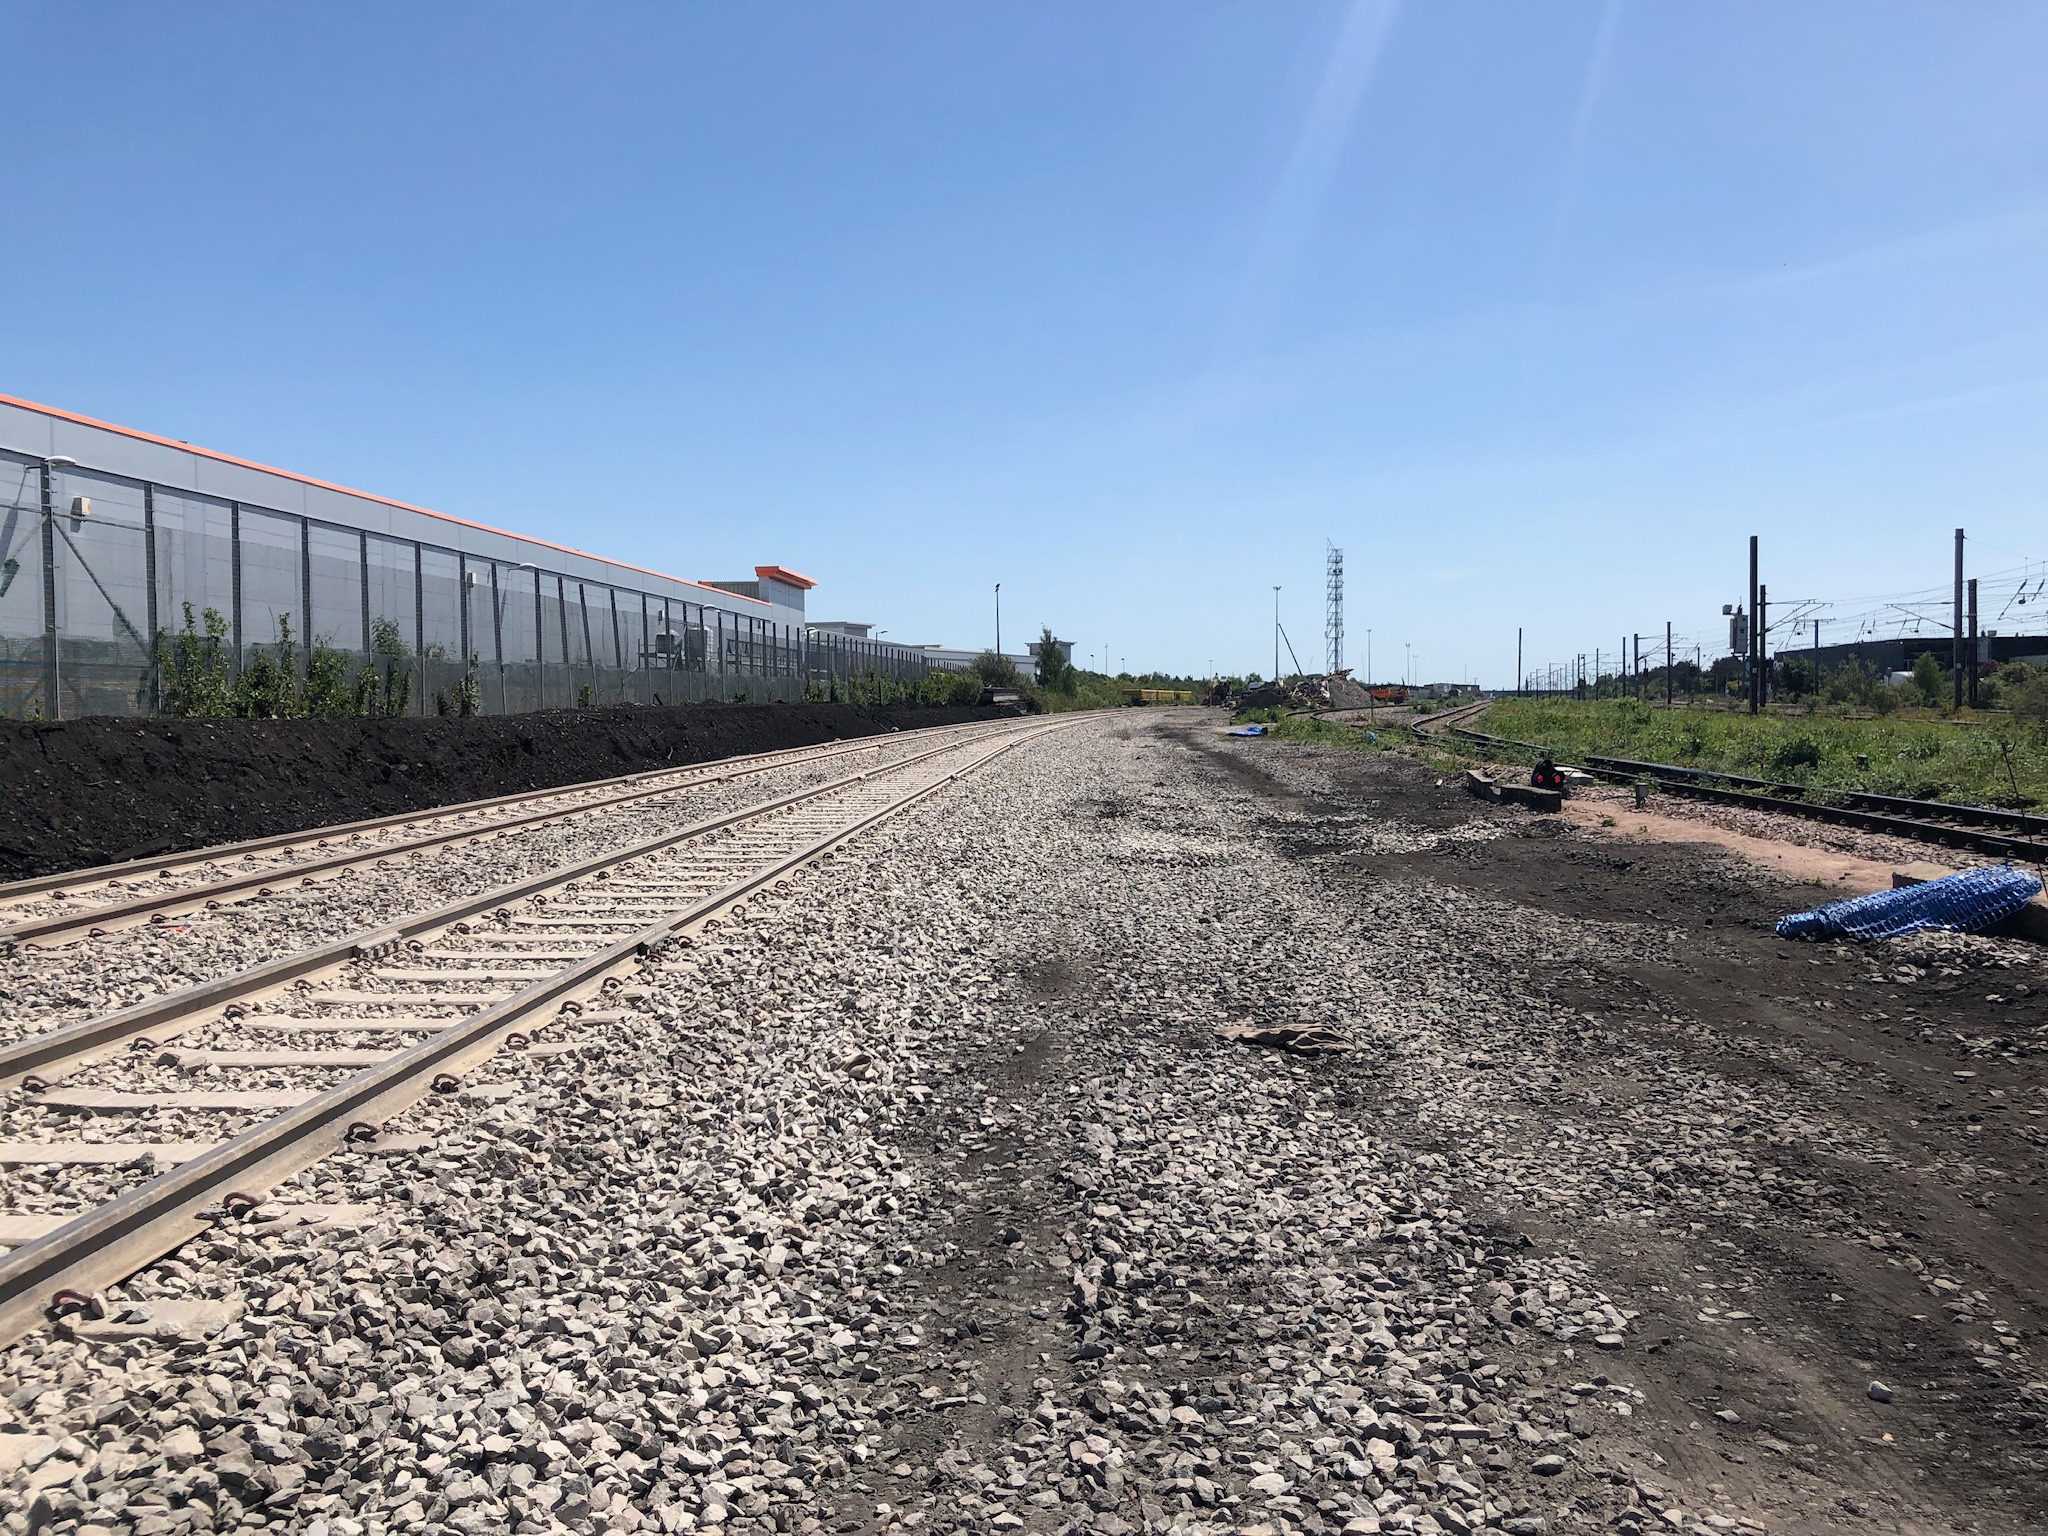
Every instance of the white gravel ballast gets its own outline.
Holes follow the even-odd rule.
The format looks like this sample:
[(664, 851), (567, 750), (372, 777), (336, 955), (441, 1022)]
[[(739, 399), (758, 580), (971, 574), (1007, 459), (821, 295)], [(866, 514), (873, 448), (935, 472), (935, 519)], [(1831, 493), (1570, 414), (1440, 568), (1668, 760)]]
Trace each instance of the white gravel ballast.
[[(1369, 952), (1410, 956), (1411, 969), (1371, 963), (1350, 910), (1248, 828), (1255, 800), (1148, 719), (1120, 713), (1029, 744), (915, 807), (659, 961), (630, 1006), (549, 1054), (510, 1054), (388, 1128), (385, 1146), (336, 1156), (109, 1296), (105, 1315), (0, 1351), (0, 1520), (9, 1532), (283, 1530), (338, 1536), (451, 1531), (1009, 1532), (1538, 1532), (1573, 1528), (1760, 1529), (1698, 1490), (1683, 1499), (1610, 1450), (1645, 1404), (1631, 1384), (1635, 1311), (1579, 1259), (1475, 1208), (1470, 1159), (1416, 1134), (1415, 1107), (1471, 1049), (1467, 1022), (1503, 1004), (1482, 965), (1451, 1001), (1410, 986), (1405, 970), (1468, 962), (1475, 940), (1443, 907), (1387, 905)], [(1490, 920), (1498, 961), (1599, 947), (1597, 931), (1522, 917)], [(1302, 1056), (1225, 1040), (1225, 1025), (1318, 1026), (1350, 1039), (1351, 1052)], [(1439, 834), (1389, 826), (1356, 834), (1402, 845)], [(1448, 1125), (1477, 1139), (1486, 1117), (1458, 1107)], [(303, 904), (324, 925), (353, 920), (320, 897)], [(1533, 1178), (1534, 1158), (1504, 1149), (1500, 1167)]]

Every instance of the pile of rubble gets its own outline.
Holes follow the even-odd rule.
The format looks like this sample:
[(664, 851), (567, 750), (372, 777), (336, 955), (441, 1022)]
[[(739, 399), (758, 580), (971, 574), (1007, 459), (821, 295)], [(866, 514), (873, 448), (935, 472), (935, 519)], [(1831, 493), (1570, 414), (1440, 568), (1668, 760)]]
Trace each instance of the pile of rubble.
[(1369, 688), (1353, 679), (1347, 669), (1320, 676), (1300, 676), (1285, 680), (1260, 681), (1246, 688), (1219, 679), (1202, 699), (1205, 704), (1226, 706), (1238, 711), (1271, 708), (1297, 710), (1364, 709), (1373, 704), (1384, 706), (1406, 703), (1407, 689), (1396, 687)]

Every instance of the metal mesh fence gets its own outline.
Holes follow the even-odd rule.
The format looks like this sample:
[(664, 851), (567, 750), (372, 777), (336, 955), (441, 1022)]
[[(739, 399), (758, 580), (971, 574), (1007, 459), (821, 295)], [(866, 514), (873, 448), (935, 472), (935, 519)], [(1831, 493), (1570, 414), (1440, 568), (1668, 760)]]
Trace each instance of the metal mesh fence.
[(179, 641), (201, 646), (213, 634), (228, 674), (285, 662), (300, 679), (321, 666), (346, 678), (355, 707), (418, 714), (473, 708), (498, 714), (595, 704), (798, 699), (820, 686), (874, 673), (914, 684), (932, 669), (924, 654), (544, 568), (541, 563), (488, 558), (341, 522), (237, 502), (0, 450), (0, 714), (18, 718), (143, 715), (164, 709)]

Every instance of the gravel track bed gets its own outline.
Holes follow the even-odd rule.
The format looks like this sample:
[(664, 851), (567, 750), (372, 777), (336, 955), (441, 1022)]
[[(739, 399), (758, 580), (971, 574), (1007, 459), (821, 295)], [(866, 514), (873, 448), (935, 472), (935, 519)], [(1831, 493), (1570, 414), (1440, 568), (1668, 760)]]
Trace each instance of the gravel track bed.
[[(1312, 752), (1252, 753), (1153, 714), (1105, 716), (1018, 750), (866, 836), (659, 965), (629, 1018), (580, 1027), (581, 1053), (537, 1059), (509, 1053), (390, 1129), (432, 1138), (425, 1151), (339, 1155), (298, 1177), (277, 1199), (350, 1208), (313, 1234), (230, 1221), (116, 1292), (105, 1321), (0, 1350), (0, 1474), (0, 1516), (9, 1530), (406, 1532), (575, 1531), (1198, 1533), (1858, 1529), (1842, 1501), (1876, 1501), (1884, 1529), (1945, 1529), (1949, 1481), (1916, 1488), (1845, 1452), (1862, 1427), (1695, 1422), (1657, 1377), (1671, 1295), (1615, 1255), (1674, 1251), (1697, 1328), (1755, 1349), (1801, 1322), (1770, 1315), (1770, 1240), (1830, 1222), (1820, 1184), (1783, 1167), (1829, 1136), (1831, 1169), (1897, 1153), (1804, 1098), (1790, 1045), (1741, 1080), (1675, 1058), (1650, 1096), (1604, 1084), (1622, 1023), (1567, 982), (1656, 954), (1656, 930), (1475, 897), (1448, 878), (1463, 862), (1555, 830), (1445, 802), (1374, 808)], [(1339, 1028), (1357, 1049), (1309, 1058), (1223, 1041), (1224, 1024)], [(1798, 1470), (1764, 1477), (1757, 1434), (1780, 1435)], [(1702, 888), (1751, 895), (1740, 869), (1705, 860)], [(1347, 768), (1413, 789), (1414, 763)], [(2024, 1377), (2018, 1340), (1982, 1369)], [(1980, 1504), (1972, 1529), (2022, 1529)]]
[(927, 738), (891, 744), (883, 752), (776, 770), (721, 784), (694, 786), (656, 800), (596, 811), (504, 835), (481, 847), (459, 846), (405, 859), (386, 868), (369, 867), (155, 926), (136, 926), (59, 947), (0, 955), (0, 1043), (116, 1009), (204, 980), (226, 975), (296, 949), (382, 923), (651, 836), (680, 824), (754, 804), (855, 772), (875, 761), (895, 761), (932, 744)]

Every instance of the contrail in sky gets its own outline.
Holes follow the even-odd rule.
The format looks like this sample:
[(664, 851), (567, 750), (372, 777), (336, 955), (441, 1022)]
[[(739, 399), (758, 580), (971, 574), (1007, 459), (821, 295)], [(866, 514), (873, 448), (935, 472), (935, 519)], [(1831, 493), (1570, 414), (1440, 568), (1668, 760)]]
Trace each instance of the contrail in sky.
[(1583, 80), (1558, 199), (1546, 247), (1539, 302), (1547, 303), (1554, 291), (1577, 198), (1593, 122), (1603, 92), (1622, 11), (1622, 0), (1606, 0)]
[(1354, 0), (1332, 49), (1320, 83), (1305, 116), (1288, 163), (1274, 194), (1221, 337), (1221, 350), (1227, 354), (1257, 346), (1283, 296), (1317, 222), (1355, 116), (1398, 14), (1399, 0)]

